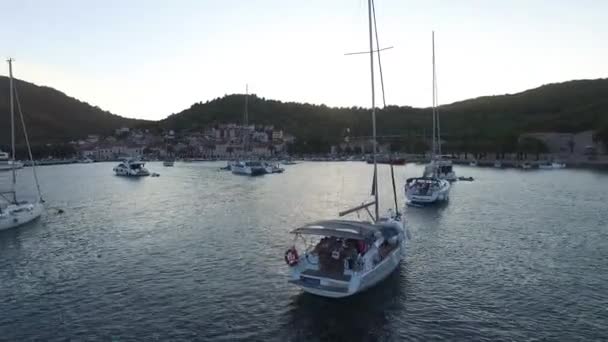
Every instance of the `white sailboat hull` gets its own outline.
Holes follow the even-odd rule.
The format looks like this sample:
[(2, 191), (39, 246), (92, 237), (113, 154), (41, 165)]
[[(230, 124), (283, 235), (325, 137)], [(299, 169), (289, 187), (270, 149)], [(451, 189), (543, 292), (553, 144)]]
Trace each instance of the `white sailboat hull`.
[(416, 187), (406, 185), (405, 192), (406, 199), (411, 203), (418, 204), (432, 204), (437, 202), (448, 201), (449, 199), (449, 194), (451, 186), (446, 180), (442, 180), (442, 186), (434, 191), (429, 191), (426, 193), (421, 193), (414, 188)]
[(319, 261), (314, 256), (309, 254), (301, 255), (296, 266), (290, 267), (290, 278), (289, 282), (298, 286), (305, 292), (325, 297), (334, 298), (339, 298), (348, 297), (362, 292), (376, 285), (388, 277), (399, 265), (401, 260), (405, 257), (406, 253), (407, 234), (402, 221), (392, 221), (385, 223), (399, 229), (397, 246), (381, 259), (379, 249), (370, 250), (363, 258), (363, 267), (357, 271), (351, 271), (337, 277), (324, 274), (318, 270)]
[(17, 227), (28, 223), (40, 217), (42, 213), (44, 206), (39, 202), (34, 203), (18, 204), (19, 205), (12, 204), (5, 208), (3, 208), (0, 214), (0, 231), (9, 229)]
[(0, 171), (10, 171), (14, 168), (15, 169), (20, 169), (24, 167), (23, 163), (15, 161), (16, 162), (9, 161), (8, 162), (0, 163)]
[(231, 168), (232, 173), (235, 174), (252, 176), (261, 175), (267, 173), (266, 169), (262, 167), (253, 167), (237, 165), (233, 165)]
[[(399, 265), (402, 258), (405, 254), (405, 247), (402, 245), (394, 250), (383, 260), (370, 271), (363, 273), (354, 273), (348, 283), (336, 281), (331, 279), (327, 279), (321, 278), (320, 286), (317, 287), (304, 285), (300, 280), (300, 272), (292, 272), (290, 282), (297, 285), (305, 292), (320, 296), (332, 298), (342, 298), (351, 296), (364, 291), (376, 285), (389, 276)], [(330, 289), (332, 285), (343, 285), (342, 287), (336, 286)]]

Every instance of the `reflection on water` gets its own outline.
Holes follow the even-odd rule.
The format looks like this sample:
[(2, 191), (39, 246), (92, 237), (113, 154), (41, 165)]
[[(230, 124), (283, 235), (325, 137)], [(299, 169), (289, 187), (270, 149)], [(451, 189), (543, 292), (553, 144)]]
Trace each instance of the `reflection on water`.
[(288, 318), (282, 329), (286, 334), (284, 339), (288, 340), (355, 341), (377, 339), (385, 339), (394, 337), (391, 318), (394, 313), (403, 310), (406, 302), (407, 281), (403, 271), (398, 267), (390, 276), (377, 286), (351, 298), (333, 299), (324, 298), (305, 293), (300, 293), (292, 297), (292, 301), (289, 305)]
[[(45, 166), (38, 170), (48, 210), (40, 220), (17, 230), (0, 232), (0, 341), (54, 340), (315, 341), (441, 340), (458, 341), (538, 340), (601, 340), (608, 336), (606, 304), (608, 300), (608, 210), (608, 175), (582, 170), (537, 171), (501, 170), (455, 166), (459, 176), (473, 176), (475, 181), (453, 183), (449, 203), (438, 207), (404, 208), (404, 216), (412, 237), (400, 268), (385, 281), (360, 295), (338, 300), (315, 297), (288, 283), (283, 255), (293, 241), (291, 230), (313, 220), (336, 218), (337, 212), (368, 200), (373, 167), (362, 162), (308, 163), (286, 166), (286, 173), (259, 177), (239, 177), (217, 170), (226, 163), (177, 163), (170, 169), (159, 163), (146, 163), (148, 170), (162, 174), (157, 178), (128, 179), (112, 175), (112, 163)], [(379, 166), (381, 211), (393, 207), (389, 166)], [(401, 207), (405, 179), (422, 174), (421, 164), (394, 168)], [(30, 169), (19, 170), (19, 193), (33, 200), (35, 192)], [(0, 188), (5, 187), (6, 174), (0, 174)]]

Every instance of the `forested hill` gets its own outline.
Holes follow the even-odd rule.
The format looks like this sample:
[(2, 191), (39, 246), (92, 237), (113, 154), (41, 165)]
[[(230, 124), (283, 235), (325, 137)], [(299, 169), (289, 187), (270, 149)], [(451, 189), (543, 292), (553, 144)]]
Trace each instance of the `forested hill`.
[[(33, 143), (45, 143), (64, 142), (74, 139), (85, 137), (89, 134), (111, 134), (114, 129), (123, 126), (133, 126), (144, 123), (144, 121), (124, 118), (78, 100), (50, 87), (40, 86), (20, 80), (14, 80), (17, 89), (24, 114), (29, 136)], [(9, 78), (0, 75), (0, 145), (7, 145), (10, 141), (9, 87)], [(21, 125), (17, 126), (18, 135), (17, 141), (22, 143)], [(18, 115), (15, 119), (20, 122)]]
[[(439, 107), (442, 136), (446, 150), (510, 151), (516, 147), (518, 135), (525, 132), (546, 131), (575, 132), (590, 129), (599, 130), (604, 141), (608, 140), (608, 79), (572, 81), (546, 85), (516, 94), (482, 97), (446, 105)], [(34, 143), (46, 143), (63, 142), (84, 137), (89, 134), (111, 134), (114, 129), (122, 126), (158, 129), (198, 130), (213, 124), (242, 122), (245, 103), (244, 94), (230, 95), (203, 103), (196, 103), (186, 110), (156, 122), (128, 119), (110, 113), (68, 96), (54, 89), (16, 80), (30, 136)], [(303, 103), (283, 102), (249, 95), (249, 122), (259, 124), (272, 124), (295, 136), (297, 143), (294, 150), (302, 152), (326, 152), (330, 145), (343, 141), (345, 136), (362, 137), (371, 135), (371, 121), (369, 109), (360, 107), (340, 108)], [(380, 139), (402, 150), (423, 150), (431, 134), (431, 109), (391, 106), (377, 111), (378, 135), (387, 137)], [(8, 145), (10, 134), (8, 99), (8, 79), (0, 76), (0, 145)]]
[[(579, 80), (547, 85), (515, 94), (482, 97), (446, 105), (439, 107), (442, 134), (448, 149), (513, 150), (518, 135), (524, 132), (545, 131), (573, 132), (608, 127), (608, 79), (591, 80)], [(355, 107), (349, 108), (333, 108), (322, 105), (276, 101), (249, 95), (249, 122), (279, 126), (295, 136), (303, 149), (323, 151), (329, 145), (343, 140), (348, 128), (351, 136), (369, 136), (371, 131), (369, 109)], [(159, 123), (164, 128), (180, 130), (187, 129), (196, 129), (215, 123), (242, 122), (245, 102), (244, 95), (229, 95), (203, 103), (197, 103), (182, 112), (172, 115)], [(393, 106), (378, 111), (377, 121), (379, 136), (402, 135), (403, 139), (385, 138), (401, 149), (423, 141), (431, 134), (431, 109)]]

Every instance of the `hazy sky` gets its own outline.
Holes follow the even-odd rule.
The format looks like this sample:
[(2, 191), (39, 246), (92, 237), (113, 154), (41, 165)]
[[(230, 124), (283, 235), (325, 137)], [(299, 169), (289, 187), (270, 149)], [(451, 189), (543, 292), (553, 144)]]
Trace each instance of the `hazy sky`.
[[(233, 93), (243, 93), (247, 82), (251, 92), (272, 99), (318, 103), (336, 106), (370, 106), (368, 59), (367, 55), (343, 56), (347, 52), (367, 49), (367, 0), (202, 0), (182, 1), (52, 0), (0, 0), (1, 57), (15, 57), (15, 76), (41, 85), (47, 85), (119, 115), (150, 119), (159, 119), (188, 107), (193, 103)], [(382, 55), (388, 104), (431, 106), (431, 31), (436, 30), (436, 41), (439, 99), (441, 104), (478, 96), (518, 92), (547, 83), (608, 76), (608, 1), (514, 0), (505, 1), (441, 0), (430, 1), (375, 0), (381, 46), (396, 46)]]

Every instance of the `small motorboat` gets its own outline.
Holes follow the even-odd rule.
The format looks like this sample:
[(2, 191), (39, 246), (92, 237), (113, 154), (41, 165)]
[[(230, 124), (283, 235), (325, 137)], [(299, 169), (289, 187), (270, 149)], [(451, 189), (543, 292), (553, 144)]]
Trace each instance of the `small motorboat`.
[(0, 150), (0, 171), (10, 171), (14, 169), (20, 169), (24, 167), (23, 163), (13, 160), (9, 159), (9, 154)]
[(266, 170), (262, 163), (258, 161), (240, 161), (235, 163), (231, 166), (231, 170), (233, 174), (256, 176), (266, 174)]
[(264, 162), (263, 165), (265, 169), (267, 174), (278, 173), (282, 173), (285, 169), (280, 167), (278, 164), (271, 164), (267, 162)]
[(562, 169), (566, 167), (566, 164), (562, 163), (554, 162), (551, 163), (547, 162), (546, 163), (542, 163), (538, 165), (539, 169), (547, 169), (551, 170), (556, 169)]
[(114, 166), (113, 170), (117, 176), (137, 177), (148, 176), (150, 175), (150, 172), (144, 167), (145, 163), (134, 159), (125, 159), (125, 160), (115, 167)]
[(528, 162), (524, 162), (520, 164), (520, 167), (523, 169), (530, 169), (532, 168), (532, 164)]
[(458, 177), (458, 180), (461, 181), (474, 181), (474, 178), (472, 177), (467, 177), (462, 176)]

